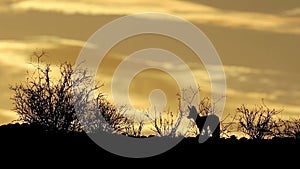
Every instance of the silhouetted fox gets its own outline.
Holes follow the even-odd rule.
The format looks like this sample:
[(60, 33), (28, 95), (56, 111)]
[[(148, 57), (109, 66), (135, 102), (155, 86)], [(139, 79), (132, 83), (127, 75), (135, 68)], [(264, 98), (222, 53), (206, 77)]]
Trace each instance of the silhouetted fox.
[(191, 107), (189, 107), (190, 113), (189, 112), (188, 118), (194, 118), (197, 126), (199, 130), (200, 134), (200, 136), (204, 136), (204, 138), (212, 137), (213, 138), (220, 138), (220, 124), (218, 116), (212, 114), (205, 116), (199, 116), (199, 115), (195, 107), (193, 106)]

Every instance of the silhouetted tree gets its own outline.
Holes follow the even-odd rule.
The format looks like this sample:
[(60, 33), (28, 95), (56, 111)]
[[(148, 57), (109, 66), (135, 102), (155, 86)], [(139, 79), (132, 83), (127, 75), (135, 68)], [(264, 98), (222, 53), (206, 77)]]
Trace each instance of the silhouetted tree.
[(237, 119), (237, 115), (236, 113), (232, 114), (234, 115), (228, 114), (220, 121), (220, 137), (225, 138), (229, 138), (234, 135), (231, 134), (234, 132), (235, 132), (238, 124)]
[[(131, 120), (126, 117), (124, 107), (122, 107), (118, 108), (108, 101), (105, 97), (105, 96), (100, 93), (99, 93), (94, 101), (93, 99), (92, 101), (92, 105), (89, 106), (91, 107), (85, 107), (85, 105), (76, 105), (81, 108), (83, 107), (83, 110), (80, 111), (85, 113), (82, 114), (78, 113), (77, 114), (81, 119), (81, 124), (84, 130), (85, 131), (89, 133), (97, 133), (98, 131), (99, 130), (114, 133), (126, 134), (128, 127), (131, 127), (132, 123)], [(96, 105), (95, 109), (93, 106)], [(78, 103), (81, 104), (81, 102)]]
[[(151, 129), (156, 135), (163, 136), (173, 137), (180, 136), (185, 136), (190, 131), (185, 131), (184, 128), (189, 129), (189, 128), (193, 128), (194, 124), (187, 124), (183, 127), (183, 131), (179, 131), (180, 125), (182, 125), (182, 123), (183, 117), (187, 115), (189, 111), (188, 110), (188, 106), (192, 104), (193, 101), (197, 95), (199, 91), (195, 89), (189, 88), (190, 89), (185, 89), (180, 93), (182, 94), (177, 93), (178, 105), (178, 110), (177, 112), (173, 112), (168, 110), (163, 112), (156, 112), (155, 110), (154, 115), (152, 115), (148, 112), (144, 114), (151, 120)], [(182, 101), (184, 102), (182, 105)], [(194, 132), (197, 133), (197, 131)]]
[(182, 118), (182, 116), (178, 112), (176, 116), (176, 114), (170, 111), (165, 111), (167, 112), (154, 112), (154, 117), (153, 117), (148, 113), (144, 114), (151, 120), (151, 129), (156, 135), (163, 136), (167, 136), (174, 137), (176, 136), (179, 125)]
[(126, 124), (124, 125), (123, 125), (125, 130), (123, 130), (123, 132), (120, 133), (122, 134), (133, 137), (140, 137), (142, 136), (142, 132), (144, 125), (144, 121), (142, 120), (136, 121), (136, 119), (134, 118), (126, 118), (126, 122), (122, 124)]
[(237, 108), (238, 122), (239, 122), (238, 127), (238, 131), (243, 133), (247, 135), (252, 139), (261, 139), (273, 137), (277, 130), (279, 126), (277, 121), (275, 118), (276, 115), (282, 111), (282, 110), (279, 111), (275, 109), (271, 109), (268, 107), (263, 103), (262, 105), (256, 105), (254, 108), (250, 109), (243, 105), (241, 107)]
[[(126, 120), (117, 110), (114, 106), (107, 101), (104, 96), (99, 90), (102, 85), (96, 85), (93, 87), (86, 87), (79, 91), (74, 91), (74, 87), (89, 84), (93, 80), (91, 76), (88, 75), (86, 70), (78, 69), (74, 69), (70, 63), (64, 63), (59, 66), (59, 72), (53, 76), (50, 72), (54, 70), (50, 69), (50, 64), (43, 65), (41, 59), (46, 53), (43, 51), (39, 53), (35, 51), (34, 55), (37, 59), (37, 64), (32, 63), (35, 69), (35, 71), (30, 75), (29, 71), (27, 81), (9, 87), (14, 93), (12, 99), (14, 103), (14, 109), (19, 116), (20, 121), (34, 125), (38, 125), (46, 130), (63, 131), (81, 131), (84, 129), (89, 132), (94, 132), (98, 130), (107, 128), (100, 120), (105, 120), (111, 127), (117, 131), (121, 131)], [(96, 97), (90, 94), (94, 92), (97, 94)], [(83, 119), (81, 125), (79, 118)]]
[(278, 126), (279, 126), (277, 130), (276, 131), (276, 137), (286, 137), (291, 138), (300, 139), (300, 119), (296, 119), (284, 120), (280, 119), (278, 122)]

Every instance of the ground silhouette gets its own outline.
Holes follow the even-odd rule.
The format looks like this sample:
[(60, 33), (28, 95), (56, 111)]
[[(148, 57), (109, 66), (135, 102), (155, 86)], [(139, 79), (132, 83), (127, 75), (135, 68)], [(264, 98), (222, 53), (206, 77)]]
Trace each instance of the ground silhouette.
[[(1, 137), (0, 144), (2, 148), (1, 150), (1, 154), (6, 154), (3, 156), (9, 157), (26, 159), (27, 158), (40, 159), (42, 160), (56, 158), (62, 159), (72, 157), (86, 162), (91, 160), (102, 161), (108, 159), (129, 159), (108, 152), (97, 145), (83, 132), (70, 132), (46, 131), (38, 126), (26, 124), (9, 124), (0, 126), (0, 131)], [(196, 138), (192, 137), (186, 138), (184, 139), (172, 149), (162, 154), (144, 159), (145, 160), (172, 160), (176, 159), (185, 160), (213, 160), (224, 161), (234, 159), (246, 159), (250, 160), (251, 158), (260, 159), (270, 158), (274, 159), (281, 158), (287, 158), (287, 154), (300, 152), (300, 140), (292, 138), (276, 138), (268, 140), (249, 140), (244, 138), (238, 139), (233, 136), (230, 138), (221, 138), (219, 139), (211, 138), (204, 143), (200, 144)]]

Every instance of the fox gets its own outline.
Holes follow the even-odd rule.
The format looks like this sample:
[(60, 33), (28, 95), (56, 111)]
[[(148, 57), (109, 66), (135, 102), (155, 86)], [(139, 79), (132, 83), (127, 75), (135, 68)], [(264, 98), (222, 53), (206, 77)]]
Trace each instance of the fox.
[(200, 116), (197, 111), (195, 107), (195, 106), (190, 107), (189, 105), (189, 113), (187, 117), (189, 119), (195, 119), (195, 122), (199, 130), (199, 133), (197, 137), (202, 136), (205, 138), (209, 138), (210, 137), (216, 139), (220, 138), (220, 123), (218, 115), (212, 114), (205, 116)]

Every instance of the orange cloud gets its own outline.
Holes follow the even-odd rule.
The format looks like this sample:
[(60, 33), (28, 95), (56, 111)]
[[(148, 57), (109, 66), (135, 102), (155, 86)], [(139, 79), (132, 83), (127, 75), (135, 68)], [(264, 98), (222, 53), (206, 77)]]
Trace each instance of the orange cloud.
[[(300, 18), (276, 15), (272, 14), (266, 14), (255, 12), (249, 12), (226, 10), (222, 10), (218, 8), (208, 6), (197, 3), (197, 4), (189, 2), (176, 0), (152, 1), (144, 1), (142, 2), (137, 0), (129, 1), (125, 1), (119, 0), (115, 1), (107, 0), (98, 1), (84, 0), (71, 1), (61, 0), (27, 0), (14, 3), (8, 7), (14, 11), (19, 11), (36, 10), (50, 12), (60, 12), (66, 14), (100, 15), (125, 15), (144, 12), (160, 12), (172, 14), (192, 21), (198, 23), (207, 23), (225, 27), (244, 28), (270, 32), (279, 33), (300, 34)], [(299, 7), (290, 11), (287, 11), (286, 14), (291, 15), (295, 15), (299, 14)]]
[(11, 39), (4, 40), (0, 40), (0, 63), (4, 65), (11, 66), (18, 68), (26, 69), (30, 68), (28, 64), (30, 60), (28, 56), (30, 56), (35, 48), (43, 49), (48, 50), (46, 49), (51, 49), (58, 48), (62, 46), (74, 46), (81, 47), (83, 46), (85, 42), (77, 40), (71, 39), (61, 38), (53, 36), (39, 36), (37, 37), (32, 37), (27, 39), (21, 40), (9, 40)]
[(300, 8), (293, 8), (295, 9), (291, 9), (283, 12), (283, 14), (290, 16), (300, 16)]

